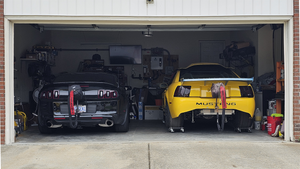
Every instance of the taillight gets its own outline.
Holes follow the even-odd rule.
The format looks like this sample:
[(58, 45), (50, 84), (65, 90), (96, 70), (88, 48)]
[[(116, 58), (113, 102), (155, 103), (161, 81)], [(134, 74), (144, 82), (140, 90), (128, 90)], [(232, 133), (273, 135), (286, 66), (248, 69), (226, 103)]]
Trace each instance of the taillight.
[(46, 98), (46, 92), (42, 92), (41, 94), (41, 98)]
[(52, 90), (48, 90), (50, 91), (45, 91), (41, 92), (40, 97), (46, 99), (52, 99), (54, 96), (53, 97), (54, 93)]
[(114, 98), (118, 97), (117, 91), (113, 91), (112, 94), (112, 98)]
[(98, 97), (101, 98), (103, 98), (103, 94), (104, 96), (103, 92), (104, 93), (101, 89), (101, 91), (99, 91)]
[(111, 92), (110, 91), (106, 91), (105, 96), (104, 94), (105, 98), (111, 98)]
[(174, 97), (189, 97), (191, 86), (177, 86), (176, 91), (175, 89)]
[(98, 97), (101, 98), (109, 99), (110, 98), (117, 98), (118, 96), (118, 92), (114, 90), (99, 90), (98, 93)]
[(52, 99), (52, 91), (48, 91), (47, 93), (47, 97), (48, 99)]
[(251, 87), (249, 86), (241, 86), (239, 87), (240, 89), (241, 97), (253, 97), (253, 92)]
[(59, 90), (54, 90), (53, 93), (53, 98), (55, 99), (59, 98)]

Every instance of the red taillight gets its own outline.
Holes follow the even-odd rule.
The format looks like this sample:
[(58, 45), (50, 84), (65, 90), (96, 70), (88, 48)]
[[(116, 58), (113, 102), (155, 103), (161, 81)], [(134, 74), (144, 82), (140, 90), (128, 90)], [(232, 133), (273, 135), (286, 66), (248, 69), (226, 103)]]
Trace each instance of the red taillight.
[(59, 90), (54, 90), (53, 93), (53, 98), (55, 99), (59, 98)]
[(46, 98), (47, 96), (46, 97), (46, 92), (42, 92), (41, 94), (41, 98)]
[(109, 99), (110, 98), (117, 98), (118, 96), (118, 95), (117, 91), (113, 90), (99, 90), (98, 93), (98, 97), (101, 98)]
[(47, 93), (47, 97), (48, 99), (52, 99), (52, 91), (48, 91)]
[(103, 96), (106, 98), (111, 98), (111, 92), (110, 91), (106, 91), (105, 95)]
[(253, 92), (251, 87), (249, 86), (241, 86), (239, 87), (240, 89), (241, 97), (253, 97)]
[(103, 92), (104, 93), (101, 89), (98, 93), (98, 97), (101, 98), (103, 98), (103, 94), (104, 96)]
[(46, 99), (51, 99), (55, 96), (52, 95), (54, 94), (52, 90), (48, 90), (50, 91), (45, 91), (41, 92), (40, 97)]
[(118, 97), (117, 92), (118, 91), (113, 91), (112, 94), (112, 98), (114, 98)]
[(174, 97), (189, 97), (191, 86), (177, 86), (176, 91), (175, 89)]

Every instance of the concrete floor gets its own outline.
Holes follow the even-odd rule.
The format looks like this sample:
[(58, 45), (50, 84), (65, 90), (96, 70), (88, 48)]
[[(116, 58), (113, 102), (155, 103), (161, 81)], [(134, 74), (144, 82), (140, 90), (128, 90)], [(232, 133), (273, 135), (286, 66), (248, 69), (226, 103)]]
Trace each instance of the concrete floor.
[(179, 169), (186, 168), (190, 169), (207, 168), (281, 168), (298, 169), (300, 165), (300, 143), (283, 142), (283, 140), (277, 137), (271, 137), (264, 131), (258, 131), (237, 133), (229, 126), (225, 126), (225, 132), (218, 132), (214, 123), (210, 123), (186, 124), (186, 132), (169, 133), (161, 121), (131, 121), (130, 127), (130, 131), (126, 133), (115, 133), (111, 129), (91, 128), (85, 128), (80, 130), (62, 129), (51, 135), (40, 135), (36, 127), (31, 127), (20, 135), (13, 145), (1, 145), (1, 168), (6, 169), (43, 169), (66, 168), (80, 169), (93, 168), (97, 169), (101, 168), (120, 169)]
[(40, 134), (36, 125), (35, 127), (32, 126), (26, 131), (20, 134), (16, 139), (16, 143), (56, 143), (73, 142), (77, 143), (82, 142), (102, 142), (100, 143), (107, 142), (109, 143), (114, 142), (128, 142), (145, 141), (149, 142), (156, 141), (216, 141), (256, 141), (279, 142), (284, 140), (277, 137), (272, 137), (267, 134), (267, 131), (253, 130), (252, 129), (252, 133), (248, 133), (246, 130), (241, 133), (236, 133), (230, 125), (225, 125), (225, 130), (222, 132), (217, 131), (215, 121), (203, 121), (193, 124), (189, 123), (185, 123), (185, 133), (181, 133), (180, 131), (173, 133), (168, 132), (164, 124), (160, 121), (147, 121), (131, 120), (130, 127), (129, 131), (125, 133), (118, 133), (114, 132), (111, 128), (89, 127), (81, 129), (76, 129), (76, 130), (67, 128), (57, 129), (54, 134), (44, 135)]

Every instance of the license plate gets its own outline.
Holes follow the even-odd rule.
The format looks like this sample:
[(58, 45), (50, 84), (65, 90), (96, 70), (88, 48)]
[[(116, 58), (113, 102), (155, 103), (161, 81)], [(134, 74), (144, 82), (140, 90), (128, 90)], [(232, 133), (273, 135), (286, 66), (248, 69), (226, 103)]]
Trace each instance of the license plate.
[[(77, 113), (82, 113), (86, 112), (86, 105), (79, 105), (79, 112)], [(74, 107), (75, 113), (77, 109), (77, 108), (76, 104)]]

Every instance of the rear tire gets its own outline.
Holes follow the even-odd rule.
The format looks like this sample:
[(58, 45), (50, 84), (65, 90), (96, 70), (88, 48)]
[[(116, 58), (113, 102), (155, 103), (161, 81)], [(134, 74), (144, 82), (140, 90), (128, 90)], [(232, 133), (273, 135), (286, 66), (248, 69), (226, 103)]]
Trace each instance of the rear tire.
[(234, 123), (234, 127), (235, 129), (246, 130), (251, 129), (252, 124), (253, 122), (253, 118), (251, 118), (251, 116), (247, 113), (239, 111), (237, 111), (234, 116), (233, 123)]
[(165, 118), (164, 116), (165, 120), (165, 124), (167, 128), (169, 128), (171, 123), (171, 117), (168, 105), (166, 105), (165, 114), (164, 112)]
[(49, 134), (53, 133), (53, 129), (49, 128), (48, 127), (46, 124), (46, 120), (42, 118), (42, 116), (40, 112), (38, 115), (38, 127), (41, 134)]
[(122, 124), (116, 124), (115, 127), (115, 131), (118, 132), (128, 132), (129, 128), (129, 115), (127, 112), (127, 115), (125, 117), (125, 122), (122, 126)]
[(181, 114), (177, 117), (176, 118), (172, 118), (168, 105), (166, 105), (165, 118), (165, 122), (166, 126), (170, 131), (170, 128), (175, 129), (180, 129), (180, 131), (183, 127), (183, 120), (184, 122), (183, 114)]

